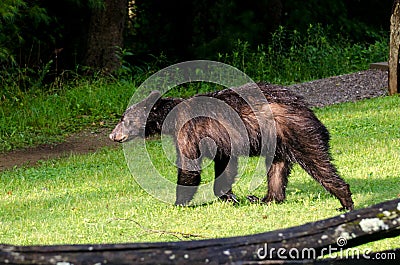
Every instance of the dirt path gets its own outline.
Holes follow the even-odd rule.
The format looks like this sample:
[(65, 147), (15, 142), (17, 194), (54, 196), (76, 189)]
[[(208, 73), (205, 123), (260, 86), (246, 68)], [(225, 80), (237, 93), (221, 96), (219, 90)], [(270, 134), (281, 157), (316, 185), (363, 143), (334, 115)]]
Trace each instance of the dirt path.
[(111, 141), (108, 137), (111, 129), (107, 128), (100, 128), (95, 131), (91, 130), (86, 130), (73, 135), (67, 138), (65, 142), (53, 144), (45, 144), (30, 148), (22, 149), (0, 154), (0, 171), (14, 167), (27, 166), (34, 166), (38, 161), (69, 156), (71, 154), (83, 154), (97, 151), (99, 148), (107, 146), (115, 147), (119, 147), (119, 144)]
[[(368, 70), (360, 72), (346, 75), (336, 76), (305, 83), (293, 85), (291, 89), (304, 96), (311, 106), (317, 106), (319, 107), (342, 102), (353, 101), (385, 95), (388, 82), (388, 75), (387, 71), (375, 70)], [(22, 166), (33, 166), (39, 161), (54, 158), (65, 157), (71, 154), (83, 154), (95, 151), (102, 147), (108, 146), (119, 147), (120, 145), (109, 140), (108, 135), (112, 129), (108, 128), (99, 128), (93, 133), (93, 128), (90, 130), (86, 130), (67, 138), (65, 142), (51, 145), (41, 145), (37, 147), (18, 150), (6, 153), (0, 154), (0, 171), (6, 169)]]

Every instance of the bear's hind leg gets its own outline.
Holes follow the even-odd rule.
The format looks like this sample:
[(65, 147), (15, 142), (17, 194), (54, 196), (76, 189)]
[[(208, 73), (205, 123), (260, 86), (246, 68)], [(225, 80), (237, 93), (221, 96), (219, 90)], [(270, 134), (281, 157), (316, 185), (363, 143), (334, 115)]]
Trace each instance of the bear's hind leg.
[(352, 195), (349, 186), (339, 175), (335, 167), (330, 160), (329, 156), (325, 155), (321, 153), (319, 156), (314, 154), (308, 158), (304, 157), (298, 161), (302, 168), (317, 181), (330, 193), (336, 197), (340, 202), (343, 207), (338, 210), (353, 210), (354, 204), (351, 195)]
[(267, 174), (268, 178), (268, 191), (266, 196), (262, 200), (262, 202), (266, 203), (274, 201), (279, 203), (284, 201), (286, 197), (286, 189), (288, 181), (288, 176), (290, 173), (292, 165), (289, 161), (283, 160), (274, 160)]

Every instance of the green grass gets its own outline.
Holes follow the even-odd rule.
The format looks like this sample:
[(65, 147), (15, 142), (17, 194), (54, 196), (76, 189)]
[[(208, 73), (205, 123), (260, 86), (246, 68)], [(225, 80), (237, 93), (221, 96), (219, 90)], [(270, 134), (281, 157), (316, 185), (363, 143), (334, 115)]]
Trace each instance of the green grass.
[[(341, 204), (326, 191), (297, 166), (290, 176), (286, 202), (282, 204), (260, 205), (253, 205), (245, 201), (245, 193), (238, 186), (234, 188), (242, 203), (236, 207), (218, 201), (205, 205), (193, 207), (177, 207), (157, 201), (145, 192), (136, 184), (127, 167), (122, 150), (104, 149), (94, 154), (76, 155), (63, 159), (46, 161), (33, 168), (20, 168), (0, 173), (0, 243), (24, 245), (41, 244), (112, 243), (124, 242), (165, 241), (224, 237), (257, 233), (299, 225), (340, 214), (335, 210)], [(336, 105), (315, 110), (318, 116), (328, 127), (332, 136), (332, 152), (337, 166), (341, 174), (351, 186), (357, 209), (399, 196), (400, 159), (400, 97), (392, 96)], [(375, 251), (398, 247), (398, 237), (370, 243), (364, 246)], [(164, 160), (158, 140), (153, 140), (147, 146), (158, 162)], [(253, 193), (259, 196), (265, 194), (266, 190), (262, 186)], [(171, 179), (175, 179), (175, 170), (166, 169), (169, 173)], [(211, 178), (212, 170), (207, 169), (204, 174)]]

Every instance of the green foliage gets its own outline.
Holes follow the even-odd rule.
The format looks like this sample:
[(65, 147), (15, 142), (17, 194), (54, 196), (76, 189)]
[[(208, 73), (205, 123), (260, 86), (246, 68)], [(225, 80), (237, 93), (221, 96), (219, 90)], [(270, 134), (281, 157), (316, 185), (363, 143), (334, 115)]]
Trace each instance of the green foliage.
[[(278, 0), (238, 1), (219, 0), (215, 1), (207, 0), (158, 2), (139, 0), (135, 2), (134, 9), (136, 16), (133, 17), (129, 30), (130, 41), (126, 44), (135, 47), (135, 54), (146, 54), (150, 51), (154, 54), (164, 52), (171, 58), (183, 60), (197, 58), (209, 58), (218, 52), (223, 53), (229, 53), (234, 46), (238, 38), (254, 47), (261, 45), (270, 45), (271, 40), (270, 36), (280, 25), (292, 30), (298, 30), (302, 35), (306, 33), (310, 24), (314, 25), (319, 24), (330, 27), (342, 35), (357, 42), (374, 41), (373, 32), (383, 30), (387, 32), (390, 13), (392, 3), (375, 0), (367, 0), (363, 1), (355, 0), (339, 0), (325, 1), (313, 0), (309, 1), (289, 0), (284, 1)], [(179, 5), (179, 12), (176, 11)]]
[(29, 0), (7, 0), (0, 3), (0, 79), (8, 84), (13, 80), (22, 90), (35, 89), (38, 83), (50, 83), (65, 69), (71, 70), (79, 67), (78, 63), (83, 56), (87, 32), (89, 13), (91, 9), (104, 7), (104, 0), (83, 1), (79, 0), (49, 1)]
[[(34, 35), (31, 34), (42, 25), (48, 25), (51, 21), (51, 17), (47, 14), (47, 10), (40, 5), (40, 1), (14, 0), (16, 1), (7, 0), (0, 3), (0, 47), (2, 47), (0, 51), (0, 62), (4, 65), (15, 66), (17, 63), (17, 56), (19, 53), (22, 46), (28, 47), (31, 45), (38, 44), (39, 39)], [(25, 56), (23, 63), (27, 64), (33, 59)], [(31, 55), (28, 51), (24, 55)], [(19, 60), (23, 60), (20, 56)]]
[[(104, 149), (94, 154), (82, 155), (74, 155), (68, 158), (46, 161), (37, 167), (16, 169), (0, 173), (0, 241), (4, 244), (32, 245), (37, 244), (111, 243), (185, 240), (245, 235), (294, 226), (338, 215), (339, 201), (331, 196), (299, 167), (295, 167), (289, 179), (286, 202), (282, 204), (254, 205), (247, 202), (245, 198), (247, 194), (235, 184), (234, 189), (242, 203), (237, 207), (219, 201), (206, 205), (194, 207), (177, 207), (159, 202), (146, 193), (135, 182), (127, 168), (122, 150)], [(341, 104), (315, 110), (317, 115), (326, 125), (331, 132), (332, 140), (332, 153), (339, 171), (352, 188), (356, 209), (394, 198), (398, 196), (400, 166), (399, 161), (400, 137), (399, 132), (400, 96), (378, 98), (352, 103)], [(378, 241), (362, 246), (376, 251), (398, 247), (398, 237)], [(158, 164), (165, 159), (159, 140), (155, 139), (149, 142), (148, 149)], [(212, 179), (212, 163), (204, 172), (204, 179)], [(254, 191), (257, 196), (265, 195), (265, 185)], [(171, 166), (172, 170), (168, 171), (168, 177), (176, 180), (176, 170)], [(193, 235), (185, 238), (183, 233)], [(167, 163), (169, 170), (171, 163)]]
[(320, 25), (309, 25), (307, 32), (304, 34), (296, 30), (289, 30), (281, 26), (272, 35), (271, 43), (267, 46), (261, 45), (254, 49), (252, 49), (250, 44), (239, 40), (231, 53), (219, 54), (218, 60), (234, 66), (243, 71), (256, 81), (266, 81), (272, 83), (288, 84), (316, 79), (368, 69), (370, 62), (384, 61), (387, 60), (388, 52), (388, 39), (383, 36), (378, 37), (374, 43), (353, 43), (339, 34), (335, 34), (330, 28), (323, 27)]

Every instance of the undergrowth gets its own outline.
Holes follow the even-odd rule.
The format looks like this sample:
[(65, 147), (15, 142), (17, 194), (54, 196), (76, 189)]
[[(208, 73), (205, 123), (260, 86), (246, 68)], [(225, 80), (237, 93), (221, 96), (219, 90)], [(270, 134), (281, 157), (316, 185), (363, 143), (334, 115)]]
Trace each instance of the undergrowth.
[(305, 35), (295, 30), (291, 31), (287, 30), (283, 27), (279, 27), (272, 36), (271, 42), (266, 46), (262, 45), (252, 49), (248, 43), (239, 40), (235, 49), (232, 53), (226, 54), (219, 54), (218, 60), (225, 62), (238, 68), (257, 81), (263, 81), (284, 85), (313, 80), (368, 69), (370, 63), (375, 62), (386, 61), (388, 54), (388, 39), (383, 36), (377, 37), (373, 43), (354, 43), (343, 37), (341, 35), (319, 25), (314, 26), (310, 25)]

